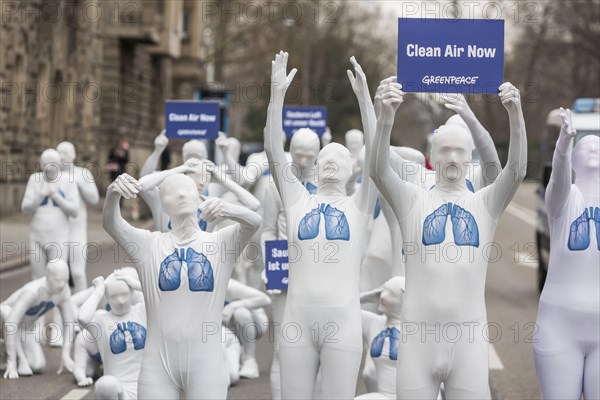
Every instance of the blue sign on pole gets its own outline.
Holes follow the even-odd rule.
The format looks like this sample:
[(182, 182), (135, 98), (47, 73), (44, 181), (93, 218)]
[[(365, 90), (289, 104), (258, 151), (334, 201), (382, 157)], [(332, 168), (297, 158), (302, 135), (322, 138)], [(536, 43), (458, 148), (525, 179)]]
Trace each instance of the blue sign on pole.
[(302, 128), (309, 128), (316, 132), (319, 137), (325, 132), (327, 125), (327, 108), (325, 107), (284, 106), (283, 111), (283, 128), (287, 137), (291, 137), (296, 131)]
[(402, 84), (404, 92), (466, 93), (486, 93), (497, 94), (499, 86), (503, 83), (504, 49), (504, 20), (398, 18), (398, 61), (397, 70), (398, 82)]
[(173, 139), (217, 139), (219, 130), (219, 103), (215, 102), (189, 101), (178, 101), (168, 100), (165, 104), (165, 121), (166, 137)]
[(287, 240), (267, 240), (265, 243), (265, 266), (267, 281), (266, 288), (269, 290), (287, 290), (288, 286), (288, 271), (289, 267), (288, 258), (288, 244)]

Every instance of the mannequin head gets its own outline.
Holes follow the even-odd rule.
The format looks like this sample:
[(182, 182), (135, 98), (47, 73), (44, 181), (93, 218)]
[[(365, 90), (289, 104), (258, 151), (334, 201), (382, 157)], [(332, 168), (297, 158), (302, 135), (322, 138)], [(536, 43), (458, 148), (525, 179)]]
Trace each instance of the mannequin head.
[(461, 127), (470, 134), (470, 130), (465, 122), (460, 115), (456, 114), (452, 116), (446, 121), (445, 125), (457, 125)]
[(71, 142), (66, 141), (59, 143), (56, 149), (58, 152), (63, 163), (73, 163), (76, 157), (76, 151), (74, 146)]
[(325, 131), (324, 132), (321, 137), (322, 146), (324, 147), (326, 145), (332, 142), (332, 136), (331, 131), (329, 127), (326, 127)]
[(352, 157), (349, 150), (339, 143), (330, 143), (323, 148), (319, 153), (317, 158), (318, 174), (319, 189), (329, 185), (345, 186), (352, 174)]
[(314, 165), (319, 154), (320, 146), (318, 135), (312, 130), (308, 128), (302, 128), (295, 132), (292, 137), (290, 143), (290, 151), (293, 162), (301, 168), (306, 168)]
[(240, 141), (236, 138), (232, 137), (228, 137), (227, 139), (228, 145), (228, 152), (233, 159), (237, 162), (239, 159), (241, 151), (241, 145)]
[(202, 141), (198, 140), (188, 140), (182, 147), (182, 156), (184, 162), (193, 157), (200, 159), (206, 159), (208, 155), (207, 151), (206, 146)]
[(421, 165), (425, 165), (425, 156), (419, 151), (415, 149), (410, 147), (400, 146), (392, 146), (391, 148), (395, 153), (399, 155), (406, 160), (414, 162)]
[(40, 159), (40, 162), (44, 179), (47, 181), (52, 181), (56, 180), (59, 176), (62, 165), (60, 154), (56, 150), (52, 149), (47, 149), (42, 152)]
[(587, 181), (595, 178), (596, 181), (600, 180), (600, 137), (595, 135), (587, 135), (578, 141), (574, 147), (572, 153), (572, 167), (575, 172), (576, 180), (582, 179)]
[(161, 202), (164, 212), (173, 220), (177, 217), (192, 216), (195, 220), (200, 201), (198, 191), (195, 182), (188, 176), (181, 174), (172, 174), (163, 181), (159, 188)]
[(380, 295), (378, 308), (380, 312), (389, 317), (399, 315), (405, 288), (405, 278), (400, 276), (396, 276), (385, 282), (383, 286), (383, 289)]
[(68, 284), (69, 276), (69, 269), (67, 264), (64, 260), (60, 259), (55, 259), (48, 262), (46, 269), (46, 281), (48, 290), (52, 294), (56, 294), (61, 293)]
[(356, 129), (352, 129), (345, 133), (345, 144), (354, 158), (357, 156), (359, 151), (364, 144), (364, 136), (362, 131)]
[[(112, 273), (105, 280), (105, 296), (110, 308), (112, 314), (119, 315), (127, 314), (131, 310), (132, 300), (132, 296), (135, 288), (131, 287), (129, 282), (127, 280), (119, 278), (119, 275)], [(129, 276), (128, 272), (124, 273), (128, 275), (128, 279), (135, 279), (133, 276)]]
[(185, 174), (192, 179), (195, 184), (198, 194), (204, 195), (206, 191), (211, 180), (212, 176), (204, 162), (203, 165), (194, 172), (189, 173)]
[(455, 183), (466, 179), (468, 164), (472, 159), (473, 141), (469, 133), (458, 125), (441, 125), (435, 132), (432, 138), (431, 145), (431, 160), (435, 168), (441, 182)]

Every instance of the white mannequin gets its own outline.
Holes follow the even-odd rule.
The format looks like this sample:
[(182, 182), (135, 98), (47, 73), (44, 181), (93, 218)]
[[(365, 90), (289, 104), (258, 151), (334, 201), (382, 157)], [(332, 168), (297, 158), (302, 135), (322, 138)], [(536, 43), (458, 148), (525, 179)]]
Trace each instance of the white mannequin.
[[(374, 185), (368, 178), (369, 162), (363, 171), (364, 179), (360, 189), (351, 197), (347, 197), (345, 187), (352, 173), (352, 158), (348, 148), (333, 142), (321, 150), (317, 159), (318, 188), (316, 195), (310, 195), (300, 181), (285, 170), (286, 157), (278, 136), (282, 133), (282, 116), (285, 93), (297, 70), (286, 73), (288, 53), (280, 52), (272, 63), (271, 94), (265, 132), (265, 147), (271, 171), (286, 211), (286, 221), (289, 245), (297, 248), (299, 256), (296, 260), (290, 258), (288, 291), (282, 326), (293, 324), (302, 332), (294, 338), (284, 331), (280, 351), (282, 398), (312, 398), (319, 366), (322, 378), (322, 394), (324, 398), (353, 398), (362, 352), (359, 294), (360, 263), (366, 243), (364, 227), (373, 213), (376, 197)], [(360, 100), (369, 95), (364, 74), (355, 60), (351, 59), (356, 71), (356, 78), (348, 71), (351, 83)], [(363, 122), (367, 135), (367, 161), (369, 161), (371, 140), (368, 123)], [(322, 253), (332, 249), (336, 253), (330, 257)], [(322, 251), (315, 256), (314, 249), (318, 247)], [(315, 332), (309, 334), (311, 327)]]
[[(363, 337), (369, 345), (367, 350), (374, 361), (378, 392), (358, 396), (359, 399), (369, 399), (396, 398), (396, 361), (398, 357), (397, 348), (401, 326), (400, 311), (404, 289), (404, 277), (397, 276), (387, 281), (377, 289), (361, 294), (361, 303), (375, 301), (381, 314), (362, 310), (362, 327)], [(391, 334), (380, 340), (380, 334), (387, 329)], [(395, 328), (393, 334), (388, 328)]]
[[(490, 398), (488, 379), (488, 346), (485, 329), (487, 322), (484, 295), (488, 256), (484, 246), (492, 241), (497, 221), (512, 198), (525, 174), (527, 146), (518, 89), (507, 82), (499, 87), (500, 98), (509, 115), (511, 136), (507, 164), (497, 180), (485, 188), (473, 193), (466, 188), (465, 171), (471, 158), (470, 135), (462, 128), (452, 125), (441, 127), (433, 137), (432, 161), (441, 168), (436, 168), (437, 185), (428, 191), (403, 180), (391, 169), (389, 143), (395, 113), (403, 98), (402, 86), (394, 81), (385, 83), (379, 99), (377, 129), (373, 146), (376, 156), (372, 157), (371, 176), (392, 208), (399, 222), (405, 246), (410, 243), (411, 251), (406, 253), (406, 289), (402, 306), (401, 318), (403, 323), (417, 328), (417, 334), (405, 335), (400, 342), (397, 370), (397, 395), (399, 399), (418, 398), (435, 398), (443, 381), (448, 398)], [(452, 323), (458, 338), (453, 341), (426, 332), (436, 331)]]
[[(143, 177), (156, 171), (162, 153), (166, 148), (168, 146), (169, 140), (166, 136), (166, 130), (163, 129), (154, 141), (154, 150), (146, 160), (140, 172), (140, 177)], [(182, 156), (184, 162), (190, 159), (190, 158), (207, 159), (208, 153), (206, 146), (201, 140), (188, 140), (182, 147)]]
[(355, 186), (356, 181), (359, 180), (362, 173), (362, 164), (360, 160), (360, 152), (363, 147), (365, 143), (364, 136), (363, 132), (357, 129), (352, 129), (347, 131), (345, 135), (345, 145), (351, 153), (353, 165), (353, 172), (351, 177), (347, 186), (347, 191), (350, 196), (354, 192)]
[(29, 177), (21, 207), (23, 213), (33, 215), (29, 238), (30, 250), (36, 250), (30, 258), (32, 270), (32, 279), (37, 279), (43, 277), (47, 260), (61, 258), (66, 262), (68, 258), (67, 242), (69, 241), (69, 217), (77, 217), (79, 209), (78, 192), (77, 186), (67, 179), (61, 179), (62, 162), (59, 153), (53, 149), (47, 149), (41, 154), (40, 161), (42, 171), (33, 174)]
[[(138, 383), (138, 397), (143, 398), (178, 398), (181, 392), (188, 398), (201, 399), (224, 399), (227, 394), (227, 385), (221, 339), (221, 321), (227, 286), (235, 261), (261, 223), (260, 216), (250, 210), (211, 198), (201, 204), (196, 185), (192, 179), (182, 174), (169, 175), (162, 183), (159, 190), (161, 206), (172, 222), (172, 229), (168, 232), (152, 232), (132, 227), (120, 216), (119, 197), (132, 198), (138, 194), (142, 185), (127, 174), (122, 174), (108, 187), (103, 216), (104, 229), (135, 259), (146, 304), (148, 323), (148, 337)], [(202, 218), (209, 222), (218, 216), (231, 219), (237, 222), (214, 233), (205, 232), (200, 229), (197, 219), (197, 209), (202, 208)]]
[(226, 371), (226, 381), (228, 387), (237, 384), (240, 378), (240, 360), (242, 351), (241, 348), (241, 344), (236, 334), (225, 326), (222, 326), (221, 333), (222, 338), (221, 340)]
[[(315, 193), (317, 188), (314, 169), (316, 160), (320, 149), (318, 135), (310, 129), (304, 128), (295, 132), (290, 141), (290, 153), (292, 158), (291, 173), (295, 175), (310, 193)], [(268, 240), (287, 240), (285, 211), (275, 183), (269, 185), (263, 204), (264, 213), (261, 240), (264, 250), (264, 243)], [(281, 333), (286, 296), (286, 291), (276, 290), (268, 290), (272, 300), (272, 314), (274, 334), (274, 346), (270, 380), (271, 384), (271, 399), (276, 400), (281, 399), (281, 387), (279, 357), (279, 348), (281, 340)]]
[[(241, 205), (255, 211), (260, 207), (260, 204), (254, 196), (230, 179), (223, 173), (209, 160), (201, 160), (194, 157), (190, 157), (181, 165), (168, 170), (155, 172), (139, 179), (143, 189), (140, 192), (141, 197), (146, 201), (151, 210), (155, 224), (156, 229), (166, 233), (170, 228), (170, 221), (168, 217), (164, 212), (161, 205), (158, 186), (169, 176), (176, 174), (187, 174), (192, 178), (195, 184), (199, 195), (205, 198), (211, 198), (208, 189), (212, 179), (221, 186), (224, 190), (213, 190), (210, 192), (231, 192)], [(209, 223), (200, 217), (201, 210), (198, 210), (198, 222), (201, 229), (209, 232), (214, 230), (216, 225), (220, 220)]]
[[(84, 327), (92, 323), (93, 330), (81, 335), (84, 340), (77, 341), (83, 346), (76, 346), (74, 375), (79, 386), (87, 386), (92, 384), (92, 378), (86, 374), (88, 357), (95, 359), (101, 359), (104, 367), (104, 375), (95, 383), (95, 398), (100, 399), (136, 399), (138, 377), (143, 357), (147, 332), (146, 309), (144, 302), (133, 304), (133, 294), (141, 288), (139, 280), (131, 274), (118, 269), (105, 279), (99, 276), (93, 280), (94, 291), (80, 308), (78, 315), (79, 324)], [(111, 311), (97, 308), (105, 296)]]
[[(60, 312), (63, 323), (63, 330), (58, 332), (65, 338), (61, 353), (61, 364), (58, 371), (59, 374), (64, 367), (69, 371), (73, 371), (73, 362), (70, 356), (70, 351), (73, 340), (73, 331), (75, 327), (75, 319), (70, 298), (70, 290), (68, 284), (69, 270), (65, 261), (61, 259), (51, 260), (47, 265), (45, 276), (34, 280), (24, 285), (0, 304), (0, 313), (6, 334), (7, 368), (4, 374), (5, 379), (16, 379), (21, 375), (25, 376), (40, 372), (44, 369), (46, 364), (44, 354), (36, 333), (30, 331), (38, 329), (36, 321), (48, 310), (56, 306)], [(21, 329), (25, 329), (28, 333), (22, 333)]]
[(87, 242), (87, 209), (86, 204), (93, 205), (98, 204), (99, 198), (99, 193), (92, 174), (89, 170), (77, 166), (73, 163), (76, 157), (75, 146), (69, 142), (62, 142), (57, 146), (57, 150), (60, 155), (62, 163), (62, 179), (68, 178), (70, 182), (74, 182), (77, 186), (79, 209), (77, 216), (69, 219), (69, 243), (75, 243), (69, 250), (69, 264), (74, 286), (74, 293), (78, 292), (87, 288), (86, 262), (83, 249)]
[(223, 312), (223, 322), (228, 329), (235, 332), (241, 344), (241, 366), (239, 372), (239, 376), (243, 378), (253, 379), (259, 377), (259, 370), (256, 358), (256, 343), (262, 335), (263, 331), (268, 325), (268, 318), (262, 307), (270, 305), (271, 301), (267, 295), (256, 289), (241, 283), (233, 279), (230, 279), (227, 287), (226, 302)]
[[(492, 139), (490, 135), (477, 119), (462, 94), (446, 94), (441, 97), (446, 101), (445, 106), (457, 113), (447, 120), (445, 126), (459, 126), (470, 133), (472, 139), (469, 144), (471, 151), (476, 150), (480, 157), (479, 161), (469, 161), (463, 174), (467, 179), (467, 188), (474, 192), (494, 182), (501, 169), (500, 162)], [(420, 185), (427, 190), (431, 189), (438, 181), (436, 177), (435, 171), (428, 171), (424, 166), (409, 162), (403, 162), (402, 157), (391, 154), (392, 167), (403, 179), (415, 184)], [(376, 95), (380, 94), (383, 87), (381, 84)]]
[[(551, 252), (547, 278), (540, 299), (537, 321), (538, 329), (535, 333), (533, 348), (535, 365), (543, 399), (579, 399), (583, 393), (584, 400), (600, 398), (600, 385), (598, 379), (600, 372), (600, 275), (599, 271), (600, 259), (600, 137), (592, 135), (585, 136), (572, 148), (571, 144), (576, 133), (571, 124), (570, 111), (561, 109), (562, 127), (555, 149), (552, 164), (552, 172), (546, 191), (546, 205), (550, 227)], [(571, 167), (575, 173), (575, 180), (572, 184)]]

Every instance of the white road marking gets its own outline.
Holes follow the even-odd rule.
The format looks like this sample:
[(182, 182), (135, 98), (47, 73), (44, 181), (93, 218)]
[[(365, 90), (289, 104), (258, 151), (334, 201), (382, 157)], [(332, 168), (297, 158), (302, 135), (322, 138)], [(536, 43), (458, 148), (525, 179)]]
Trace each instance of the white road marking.
[(61, 400), (79, 400), (86, 396), (89, 392), (91, 390), (87, 389), (73, 389), (63, 397), (62, 396)]
[(535, 213), (525, 207), (518, 205), (514, 202), (513, 202), (508, 205), (506, 210), (511, 214), (516, 217), (520, 219), (524, 222), (535, 228), (537, 227), (537, 222)]
[(489, 346), (489, 368), (492, 370), (503, 370), (504, 368), (503, 364), (494, 346), (490, 343)]

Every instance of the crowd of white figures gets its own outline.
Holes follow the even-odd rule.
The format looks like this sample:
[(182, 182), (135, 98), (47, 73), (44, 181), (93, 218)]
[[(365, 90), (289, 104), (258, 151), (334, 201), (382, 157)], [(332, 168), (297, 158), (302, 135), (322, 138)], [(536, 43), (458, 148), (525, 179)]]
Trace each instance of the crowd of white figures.
[[(382, 81), (372, 99), (362, 67), (352, 57), (348, 78), (358, 101), (363, 130), (348, 131), (345, 145), (331, 142), (330, 131), (321, 137), (306, 127), (293, 134), (287, 154), (281, 119), (285, 94), (297, 71), (287, 72), (288, 54), (280, 51), (272, 62), (271, 93), (264, 133), (264, 152), (251, 155), (245, 167), (239, 164), (240, 142), (222, 135), (216, 140), (219, 163), (210, 162), (204, 142), (192, 140), (182, 145), (183, 164), (169, 170), (154, 171), (169, 140), (161, 133), (137, 180), (123, 173), (108, 187), (103, 210), (103, 227), (134, 261), (134, 266), (121, 268), (86, 285), (85, 261), (72, 251), (47, 244), (86, 241), (86, 204), (98, 203), (98, 192), (90, 174), (74, 166), (74, 146), (66, 142), (41, 154), (42, 171), (29, 179), (22, 209), (32, 215), (31, 243), (57, 253), (32, 263), (32, 279), (0, 305), (6, 335), (7, 367), (4, 377), (14, 379), (44, 369), (44, 351), (33, 335), (18, 334), (23, 330), (41, 329), (40, 317), (57, 305), (53, 320), (63, 322), (61, 369), (71, 370), (79, 387), (94, 384), (96, 398), (225, 399), (229, 385), (259, 376), (255, 343), (271, 326), (273, 351), (270, 379), (273, 399), (354, 398), (359, 375), (365, 380), (369, 399), (489, 399), (487, 322), (484, 292), (489, 248), (499, 219), (526, 175), (527, 141), (519, 91), (508, 82), (498, 87), (498, 95), (510, 121), (508, 160), (502, 169), (492, 138), (460, 95), (445, 96), (446, 107), (457, 113), (435, 131), (431, 140), (431, 170), (426, 169), (423, 153), (408, 147), (390, 147), (391, 130), (404, 94), (395, 76)], [(561, 110), (563, 123), (553, 159), (553, 170), (546, 196), (552, 245), (548, 278), (540, 302), (534, 357), (542, 395), (545, 399), (599, 398), (599, 344), (600, 186), (599, 137), (587, 135), (574, 146), (569, 110)], [(288, 290), (265, 290), (264, 242), (287, 239), (290, 252)], [(121, 199), (133, 199), (139, 194), (152, 211), (154, 230), (133, 228), (120, 214)], [(454, 328), (452, 337), (425, 334)], [(595, 221), (596, 246), (590, 239)], [(73, 295), (68, 284), (69, 272), (74, 284)], [(263, 308), (271, 306), (271, 322)], [(64, 173), (49, 164), (61, 165)]]

